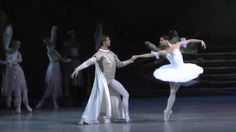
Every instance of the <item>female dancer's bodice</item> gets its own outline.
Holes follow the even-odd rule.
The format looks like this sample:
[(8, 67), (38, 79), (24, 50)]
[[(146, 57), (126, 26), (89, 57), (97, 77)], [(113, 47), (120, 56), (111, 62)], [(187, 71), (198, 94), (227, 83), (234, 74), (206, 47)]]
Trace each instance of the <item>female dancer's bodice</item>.
[(174, 49), (171, 53), (167, 53), (166, 56), (166, 57), (170, 63), (171, 64), (175, 66), (179, 66), (183, 64), (184, 62), (183, 63), (183, 58), (182, 54), (179, 49)]
[(54, 49), (51, 49), (47, 51), (47, 55), (48, 55), (50, 63), (51, 62), (55, 62), (59, 61), (59, 58), (53, 50)]
[(12, 62), (16, 61), (19, 53), (18, 49), (17, 51), (16, 51), (12, 53), (7, 53), (6, 56), (6, 62)]

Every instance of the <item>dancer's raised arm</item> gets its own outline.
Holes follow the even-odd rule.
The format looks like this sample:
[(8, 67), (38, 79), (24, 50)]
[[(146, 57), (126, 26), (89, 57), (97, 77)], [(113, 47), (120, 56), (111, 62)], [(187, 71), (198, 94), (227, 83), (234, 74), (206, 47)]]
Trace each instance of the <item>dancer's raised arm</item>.
[(58, 27), (54, 25), (53, 27), (52, 25), (51, 32), (50, 40), (53, 45), (56, 45), (57, 33), (57, 31)]
[(186, 46), (191, 43), (201, 43), (201, 46), (205, 49), (206, 49), (206, 45), (204, 41), (203, 40), (195, 39), (189, 39), (187, 40), (181, 41), (176, 44), (186, 47), (184, 46)]

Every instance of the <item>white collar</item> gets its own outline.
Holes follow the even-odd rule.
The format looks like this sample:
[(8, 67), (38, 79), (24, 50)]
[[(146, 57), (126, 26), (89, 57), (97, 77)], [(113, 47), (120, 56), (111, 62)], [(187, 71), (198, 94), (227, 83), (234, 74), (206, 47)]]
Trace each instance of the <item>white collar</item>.
[(106, 53), (110, 52), (110, 50), (100, 49), (99, 50)]

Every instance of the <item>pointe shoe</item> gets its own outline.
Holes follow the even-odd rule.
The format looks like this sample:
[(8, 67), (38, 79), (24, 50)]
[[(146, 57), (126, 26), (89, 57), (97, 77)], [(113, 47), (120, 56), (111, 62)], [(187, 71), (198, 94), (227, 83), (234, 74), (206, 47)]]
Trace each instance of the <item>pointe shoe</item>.
[(57, 109), (59, 108), (57, 104), (54, 104), (54, 109), (58, 110)]
[(125, 122), (127, 123), (131, 123), (132, 122), (128, 113), (127, 115), (126, 113), (125, 118)]
[(170, 116), (173, 112), (170, 110), (171, 111), (164, 110), (163, 114), (164, 112), (164, 121), (169, 121)]
[(27, 104), (26, 108), (28, 112), (32, 112), (32, 108), (28, 105)]
[(43, 103), (43, 102), (40, 101), (36, 106), (35, 108), (38, 109), (42, 107)]

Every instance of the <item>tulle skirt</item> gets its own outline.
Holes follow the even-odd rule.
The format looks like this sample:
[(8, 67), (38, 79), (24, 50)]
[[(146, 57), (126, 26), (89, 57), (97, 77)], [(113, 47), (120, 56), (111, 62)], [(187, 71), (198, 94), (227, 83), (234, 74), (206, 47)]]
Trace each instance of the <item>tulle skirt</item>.
[(171, 64), (166, 65), (162, 66), (159, 68), (155, 70), (153, 74), (155, 78), (161, 80), (161, 81), (172, 82), (187, 82), (192, 80), (196, 78), (201, 74), (203, 73), (203, 68), (194, 64), (188, 63), (184, 63), (178, 66), (175, 66)]
[(23, 94), (27, 93), (27, 87), (25, 78), (24, 73), (22, 69), (19, 64), (15, 64), (13, 65), (7, 65), (6, 69), (5, 74), (3, 85), (4, 91), (3, 91), (5, 96), (12, 96), (13, 92), (14, 92), (15, 95), (20, 95), (21, 93)]
[(59, 62), (50, 62), (47, 70), (45, 79), (46, 89), (45, 94), (48, 96), (54, 96), (56, 97), (61, 96), (62, 92), (62, 80), (60, 66)]

